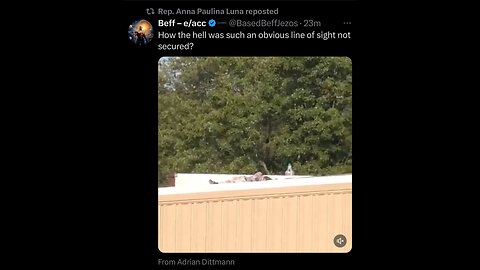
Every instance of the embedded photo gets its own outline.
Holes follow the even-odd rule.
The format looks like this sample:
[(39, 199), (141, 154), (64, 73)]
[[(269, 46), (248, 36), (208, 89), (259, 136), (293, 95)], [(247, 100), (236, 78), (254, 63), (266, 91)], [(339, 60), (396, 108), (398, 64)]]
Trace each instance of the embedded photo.
[(163, 253), (345, 253), (352, 249), (352, 60), (347, 57), (162, 57), (158, 64), (158, 248)]

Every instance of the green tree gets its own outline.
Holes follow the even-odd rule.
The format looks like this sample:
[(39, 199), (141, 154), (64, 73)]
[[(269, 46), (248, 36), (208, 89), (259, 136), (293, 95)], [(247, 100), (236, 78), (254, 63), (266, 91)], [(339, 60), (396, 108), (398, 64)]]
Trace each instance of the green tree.
[(296, 174), (326, 175), (352, 172), (352, 65), (350, 59), (345, 57), (183, 57), (163, 59), (159, 64), (158, 133), (159, 184), (164, 184), (168, 173), (177, 172), (218, 173), (253, 173), (256, 169), (268, 174), (283, 174), (289, 162), (293, 164)]

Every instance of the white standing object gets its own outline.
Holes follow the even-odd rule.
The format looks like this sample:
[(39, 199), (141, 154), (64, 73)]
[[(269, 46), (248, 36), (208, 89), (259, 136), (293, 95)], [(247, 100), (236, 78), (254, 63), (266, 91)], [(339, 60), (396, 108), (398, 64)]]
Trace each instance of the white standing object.
[(285, 171), (285, 175), (289, 176), (293, 176), (294, 174), (294, 172), (292, 168), (292, 166), (289, 162), (287, 170)]

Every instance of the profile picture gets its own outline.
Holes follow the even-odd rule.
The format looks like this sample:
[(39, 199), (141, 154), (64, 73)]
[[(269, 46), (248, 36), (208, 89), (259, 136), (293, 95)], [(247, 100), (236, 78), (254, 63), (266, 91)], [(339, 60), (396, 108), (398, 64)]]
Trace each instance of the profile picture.
[(129, 25), (128, 34), (129, 32), (129, 38), (133, 43), (138, 45), (143, 46), (149, 43), (153, 37), (154, 33), (152, 25), (147, 21), (142, 19), (143, 20), (136, 21)]

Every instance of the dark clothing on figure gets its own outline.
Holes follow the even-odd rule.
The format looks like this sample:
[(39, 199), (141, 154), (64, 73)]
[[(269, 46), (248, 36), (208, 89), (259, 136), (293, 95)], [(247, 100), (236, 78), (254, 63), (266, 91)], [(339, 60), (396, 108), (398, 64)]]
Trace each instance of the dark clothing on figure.
[(267, 176), (264, 176), (261, 172), (257, 172), (252, 176), (247, 177), (245, 176), (235, 177), (231, 179), (217, 182), (210, 179), (209, 182), (211, 184), (217, 184), (230, 183), (247, 182), (262, 181), (271, 180), (271, 178)]
[(139, 45), (145, 45), (147, 43), (147, 39), (145, 34), (142, 32), (135, 32), (135, 43)]

